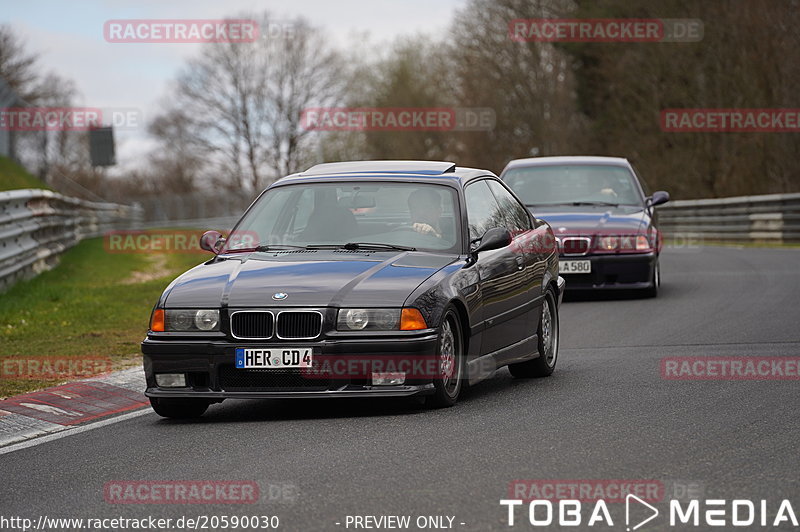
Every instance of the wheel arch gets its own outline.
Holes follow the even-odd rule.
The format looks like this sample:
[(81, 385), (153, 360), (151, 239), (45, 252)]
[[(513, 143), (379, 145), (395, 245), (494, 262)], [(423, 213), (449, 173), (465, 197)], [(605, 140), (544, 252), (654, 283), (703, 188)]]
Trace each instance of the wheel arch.
[(551, 278), (548, 283), (548, 288), (552, 288), (552, 289), (557, 300), (558, 300), (559, 293), (558, 284), (556, 280)]
[(472, 337), (471, 328), (469, 322), (467, 309), (463, 302), (456, 298), (449, 300), (448, 305), (454, 308), (458, 316), (460, 321), (464, 354), (469, 353), (469, 348), (470, 338)]

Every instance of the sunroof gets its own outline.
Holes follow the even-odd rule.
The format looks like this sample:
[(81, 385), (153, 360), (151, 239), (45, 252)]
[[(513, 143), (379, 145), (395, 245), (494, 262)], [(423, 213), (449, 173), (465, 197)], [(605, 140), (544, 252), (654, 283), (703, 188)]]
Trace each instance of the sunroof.
[(335, 174), (358, 173), (417, 174), (428, 175), (438, 175), (455, 171), (455, 163), (440, 161), (422, 161), (388, 160), (386, 161), (361, 161), (326, 163), (316, 165), (300, 174), (305, 176)]

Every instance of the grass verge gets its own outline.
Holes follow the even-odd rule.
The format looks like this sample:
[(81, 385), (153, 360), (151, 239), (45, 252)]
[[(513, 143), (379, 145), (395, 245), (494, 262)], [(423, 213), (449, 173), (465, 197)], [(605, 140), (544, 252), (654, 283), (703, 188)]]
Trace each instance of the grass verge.
[[(57, 267), (30, 280), (18, 283), (0, 296), (0, 364), (9, 358), (62, 357), (110, 357), (115, 369), (133, 365), (140, 360), (139, 345), (147, 329), (150, 312), (161, 292), (177, 274), (205, 260), (207, 256), (195, 253), (150, 255), (109, 253), (104, 250), (102, 237), (83, 241), (66, 253)], [(0, 372), (0, 396), (5, 397), (55, 384), (60, 381), (3, 378), (7, 372)]]
[(0, 157), (0, 191), (5, 191), (19, 189), (37, 188), (40, 189), (51, 189), (47, 186), (38, 179), (29, 173), (21, 166), (10, 159), (5, 157)]

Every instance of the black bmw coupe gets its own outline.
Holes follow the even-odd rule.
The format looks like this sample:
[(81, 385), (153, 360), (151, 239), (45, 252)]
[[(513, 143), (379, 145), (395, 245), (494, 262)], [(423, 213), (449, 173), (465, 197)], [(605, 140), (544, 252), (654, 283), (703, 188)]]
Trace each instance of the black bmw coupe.
[(531, 216), (515, 195), (492, 172), (460, 167), (448, 162), (372, 161), (321, 164), (273, 183), (249, 208), (227, 238), (214, 231), (204, 233), (201, 245), (215, 257), (179, 276), (166, 289), (153, 310), (149, 332), (142, 345), (148, 396), (155, 411), (164, 417), (193, 417), (203, 414), (210, 404), (229, 398), (287, 398), (425, 396), (426, 405), (443, 408), (455, 404), (464, 386), (490, 376), (505, 365), (515, 377), (540, 377), (552, 374), (558, 355), (559, 322), (558, 311), (565, 283), (558, 275), (558, 258), (550, 225)]

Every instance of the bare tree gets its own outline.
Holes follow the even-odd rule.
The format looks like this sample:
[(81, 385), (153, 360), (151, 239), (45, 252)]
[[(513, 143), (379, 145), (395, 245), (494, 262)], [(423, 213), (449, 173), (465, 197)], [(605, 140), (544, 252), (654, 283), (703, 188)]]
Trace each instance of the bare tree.
[(192, 120), (179, 110), (172, 110), (155, 118), (150, 124), (148, 128), (149, 133), (159, 142), (159, 149), (153, 151), (149, 157), (151, 180), (159, 184), (159, 193), (185, 194), (194, 190), (201, 175), (205, 165), (201, 146), (192, 129), (193, 125)]
[(303, 110), (312, 106), (329, 106), (338, 104), (341, 100), (347, 76), (345, 64), (339, 54), (330, 47), (318, 28), (313, 27), (304, 19), (296, 19), (292, 24), (291, 33), (281, 38), (266, 39), (267, 51), (272, 67), (272, 74), (267, 79), (267, 98), (270, 103), (266, 108), (272, 143), (268, 156), (270, 165), (277, 173), (272, 177), (278, 177), (300, 170), (311, 155), (309, 144), (304, 141), (310, 137), (310, 132), (301, 126), (300, 121)]
[(0, 75), (19, 96), (26, 100), (35, 100), (38, 95), (37, 88), (37, 82), (39, 75), (38, 59), (36, 55), (28, 52), (21, 37), (19, 37), (9, 25), (0, 25)]
[[(101, 187), (99, 177), (92, 171), (88, 156), (88, 145), (85, 132), (54, 130), (46, 131), (13, 132), (14, 156), (31, 172), (38, 175), (41, 180), (66, 192), (96, 199), (97, 195), (85, 189), (78, 181), (88, 184), (96, 193)], [(7, 25), (0, 25), (0, 75), (19, 97), (18, 106), (45, 107), (71, 107), (79, 95), (73, 81), (52, 73), (42, 74), (36, 55), (27, 51), (24, 40)]]
[(378, 131), (326, 137), (323, 145), (326, 158), (338, 153), (352, 153), (359, 143), (365, 158), (419, 158), (452, 159), (461, 164), (500, 170), (510, 158), (529, 156), (535, 148), (540, 154), (578, 152), (586, 145), (583, 128), (587, 120), (577, 111), (577, 93), (569, 54), (549, 43), (518, 43), (509, 38), (508, 27), (512, 19), (564, 15), (572, 6), (570, 0), (473, 0), (458, 12), (446, 39), (422, 35), (397, 41), (384, 56), (357, 69), (348, 103), (354, 106), (373, 107), (420, 107), (487, 108), (493, 110), (497, 120), (494, 129), (481, 131)]
[[(426, 35), (399, 39), (378, 57), (364, 62), (355, 70), (348, 82), (346, 105), (351, 108), (403, 108), (414, 109), (454, 107), (452, 80), (445, 75), (447, 58), (445, 49), (436, 41), (431, 41)], [(443, 159), (452, 157), (457, 138), (449, 131), (410, 130), (404, 131), (364, 131), (320, 132), (323, 156), (327, 160), (362, 158), (371, 159)]]
[[(220, 183), (231, 187), (257, 190), (281, 175), (298, 170), (310, 151), (307, 140), (310, 133), (300, 126), (301, 111), (307, 107), (330, 105), (339, 98), (343, 65), (338, 53), (328, 45), (319, 30), (300, 18), (291, 23), (292, 31), (276, 36), (274, 32), (264, 32), (255, 43), (219, 43), (206, 46), (200, 55), (189, 62), (179, 77), (175, 90), (174, 107), (181, 113), (196, 143), (204, 149), (209, 163), (216, 165)], [(267, 28), (271, 20), (266, 14), (261, 17), (262, 28)]]
[[(29, 167), (35, 168), (41, 179), (47, 182), (51, 180), (55, 172), (66, 175), (85, 170), (90, 164), (88, 158), (88, 145), (85, 137), (85, 133), (76, 131), (55, 130), (37, 132), (31, 139), (33, 145), (29, 159)], [(72, 81), (52, 73), (48, 73), (38, 79), (35, 90), (37, 94), (35, 105), (41, 107), (67, 108), (73, 106), (78, 94), (76, 87)]]
[(800, 80), (800, 12), (797, 1), (697, 2), (690, 0), (663, 0), (657, 7), (643, 0), (606, 0), (602, 3), (581, 0), (577, 17), (695, 18), (704, 22), (704, 37), (700, 42), (645, 43), (617, 46), (590, 44), (572, 47), (581, 89), (582, 110), (590, 117), (593, 151), (629, 156), (642, 169), (653, 188), (669, 189), (677, 198), (715, 197), (800, 190), (800, 178), (796, 170), (796, 154), (800, 148), (798, 135), (785, 133), (662, 132), (659, 121), (660, 111), (667, 108), (795, 108), (795, 86)]
[(471, 134), (465, 152), (480, 155), (478, 163), (499, 172), (509, 159), (534, 155), (576, 153), (585, 148), (584, 130), (585, 121), (576, 108), (577, 91), (570, 58), (564, 51), (550, 43), (538, 42), (515, 42), (508, 34), (509, 22), (518, 18), (569, 17), (573, 3), (568, 0), (473, 0), (457, 14), (453, 29), (452, 54), (459, 101), (466, 106), (489, 107), (495, 110), (497, 123), (493, 132)]

